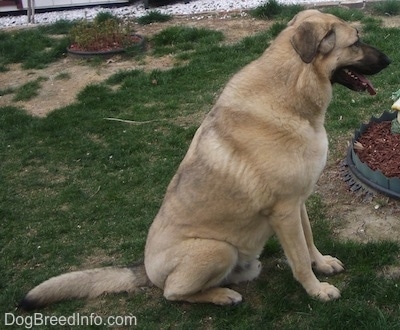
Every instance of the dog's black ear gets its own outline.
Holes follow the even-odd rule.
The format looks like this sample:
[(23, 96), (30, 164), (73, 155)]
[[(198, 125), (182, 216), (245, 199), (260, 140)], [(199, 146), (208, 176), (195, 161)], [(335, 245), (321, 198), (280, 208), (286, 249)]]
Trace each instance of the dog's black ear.
[(334, 31), (327, 28), (322, 27), (320, 24), (316, 24), (311, 22), (303, 22), (297, 27), (295, 32), (291, 39), (291, 43), (296, 52), (300, 55), (301, 58), (305, 63), (309, 63), (313, 60), (319, 50), (323, 54), (329, 53), (334, 47), (336, 42), (336, 37)]

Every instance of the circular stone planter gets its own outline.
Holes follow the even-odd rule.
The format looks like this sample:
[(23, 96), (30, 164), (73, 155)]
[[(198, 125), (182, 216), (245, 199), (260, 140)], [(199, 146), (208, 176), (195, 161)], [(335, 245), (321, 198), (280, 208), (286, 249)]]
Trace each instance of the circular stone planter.
[(361, 161), (354, 149), (354, 144), (372, 123), (379, 123), (385, 121), (390, 121), (397, 117), (395, 113), (385, 111), (379, 118), (371, 117), (369, 124), (362, 124), (359, 130), (356, 131), (353, 139), (347, 154), (346, 161), (348, 169), (352, 178), (345, 179), (347, 182), (353, 180), (353, 183), (349, 183), (354, 185), (354, 180), (358, 180), (369, 188), (392, 198), (400, 200), (400, 178), (386, 176), (379, 170), (373, 170), (365, 163)]
[[(67, 53), (72, 56), (75, 57), (84, 58), (101, 57), (108, 58), (121, 53), (123, 53), (127, 50), (124, 48), (114, 48), (106, 50), (92, 51), (77, 50), (69, 48), (67, 48)], [(133, 41), (131, 46), (134, 46), (141, 50), (144, 50), (145, 44), (145, 39), (142, 35), (135, 34), (131, 37), (136, 40), (134, 41)]]

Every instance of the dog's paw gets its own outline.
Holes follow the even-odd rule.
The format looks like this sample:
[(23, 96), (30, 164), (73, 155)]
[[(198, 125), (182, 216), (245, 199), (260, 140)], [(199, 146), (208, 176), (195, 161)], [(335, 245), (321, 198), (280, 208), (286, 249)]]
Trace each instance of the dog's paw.
[(219, 290), (215, 292), (215, 293), (212, 298), (212, 302), (217, 305), (232, 305), (240, 303), (242, 300), (242, 295), (235, 291), (227, 288), (219, 288)]
[(340, 298), (340, 291), (334, 286), (330, 284), (325, 282), (321, 282), (318, 288), (312, 292), (309, 293), (311, 296), (323, 302), (326, 302)]
[(342, 272), (344, 269), (344, 264), (338, 259), (329, 255), (325, 255), (319, 260), (313, 263), (313, 268), (319, 273), (321, 273), (327, 275), (331, 275)]

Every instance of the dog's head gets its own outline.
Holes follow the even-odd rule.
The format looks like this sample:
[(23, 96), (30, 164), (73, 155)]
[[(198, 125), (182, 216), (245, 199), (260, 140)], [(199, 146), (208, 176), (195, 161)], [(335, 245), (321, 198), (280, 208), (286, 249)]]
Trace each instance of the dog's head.
[(294, 31), (291, 37), (291, 44), (304, 63), (313, 63), (318, 62), (318, 67), (322, 66), (329, 72), (331, 83), (338, 83), (356, 91), (367, 91), (372, 95), (376, 94), (375, 90), (371, 83), (365, 76), (375, 74), (379, 72), (390, 64), (390, 59), (383, 53), (377, 49), (360, 41), (358, 30), (354, 27), (342, 20), (330, 14), (324, 14), (316, 10), (305, 10), (296, 15), (288, 24)]

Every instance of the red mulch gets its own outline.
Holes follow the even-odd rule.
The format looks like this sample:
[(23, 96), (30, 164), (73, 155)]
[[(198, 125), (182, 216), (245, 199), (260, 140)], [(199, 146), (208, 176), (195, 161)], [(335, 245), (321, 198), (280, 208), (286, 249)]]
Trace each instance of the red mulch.
[(400, 177), (400, 134), (391, 134), (391, 121), (384, 121), (380, 123), (371, 123), (367, 130), (362, 134), (358, 140), (358, 142), (362, 144), (363, 148), (362, 150), (356, 149), (355, 151), (360, 159), (364, 163), (374, 170), (379, 170), (387, 177)]
[(118, 38), (114, 40), (113, 38), (109, 39), (100, 39), (93, 42), (89, 45), (81, 46), (76, 43), (71, 43), (69, 49), (74, 51), (103, 52), (124, 49), (127, 45), (131, 45), (138, 44), (142, 42), (143, 38), (137, 35), (132, 35), (124, 38)]
[(74, 51), (81, 51), (100, 52), (104, 52), (121, 49), (123, 48), (121, 44), (116, 43), (112, 44), (103, 44), (101, 43), (93, 44), (89, 47), (81, 47), (77, 44), (75, 43), (71, 43), (70, 47), (68, 48)]

